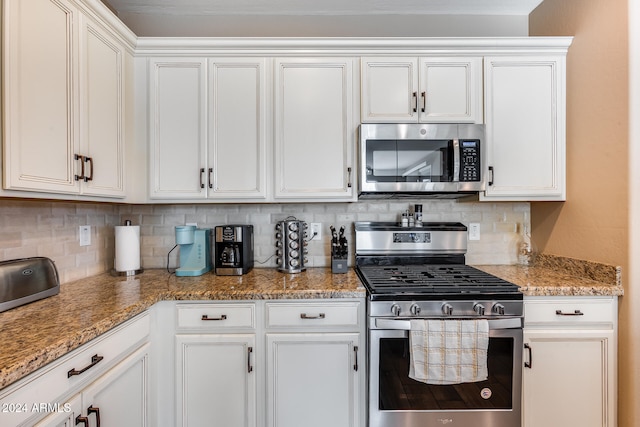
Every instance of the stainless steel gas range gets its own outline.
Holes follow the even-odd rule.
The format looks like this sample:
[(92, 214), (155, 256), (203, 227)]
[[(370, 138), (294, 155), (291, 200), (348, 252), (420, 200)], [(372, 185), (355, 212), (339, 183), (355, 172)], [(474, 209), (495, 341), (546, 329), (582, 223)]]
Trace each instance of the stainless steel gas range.
[[(395, 223), (377, 222), (357, 222), (356, 227), (356, 271), (368, 292), (367, 323), (369, 356), (368, 370), (368, 427), (420, 427), (445, 425), (456, 427), (516, 427), (521, 425), (521, 399), (523, 296), (517, 286), (465, 264), (467, 244), (467, 228), (461, 223), (426, 223), (421, 227), (403, 227)], [(438, 383), (410, 378), (410, 367), (416, 344), (412, 340), (412, 329), (422, 321), (437, 325), (485, 324), (487, 338), (483, 359), (487, 375), (479, 380)]]

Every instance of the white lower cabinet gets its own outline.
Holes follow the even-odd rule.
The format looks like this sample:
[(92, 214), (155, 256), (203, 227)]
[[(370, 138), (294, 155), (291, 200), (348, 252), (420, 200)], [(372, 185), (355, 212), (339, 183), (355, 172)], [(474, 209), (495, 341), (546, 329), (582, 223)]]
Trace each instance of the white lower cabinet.
[(554, 427), (569, 426), (594, 427), (616, 427), (616, 367), (617, 297), (539, 297), (525, 300), (524, 358), (523, 387), (523, 427)]
[(178, 388), (177, 402), (179, 426), (208, 426), (213, 425), (243, 427), (256, 427), (256, 385), (254, 367), (255, 334), (212, 334), (210, 335), (180, 335), (176, 336), (177, 356), (176, 361)]
[(147, 391), (149, 344), (146, 344), (83, 390), (62, 405), (55, 404), (48, 409), (57, 411), (36, 424), (36, 427), (53, 427), (82, 425), (87, 427), (102, 425), (124, 427), (140, 427), (149, 426), (147, 410), (148, 404)]
[(359, 300), (279, 300), (275, 301), (245, 301), (176, 303), (175, 315), (176, 423), (161, 425), (194, 426), (275, 427), (301, 426), (364, 427), (365, 350), (362, 341), (364, 322), (363, 303)]
[(340, 427), (357, 427), (363, 425), (365, 363), (365, 352), (360, 340), (364, 334), (360, 329), (364, 324), (363, 305), (355, 301), (289, 301), (267, 302), (265, 308), (266, 336), (266, 427), (321, 427), (325, 426)]
[(322, 427), (326, 426), (339, 427), (354, 427), (358, 425), (359, 415), (358, 410), (360, 393), (358, 377), (361, 369), (359, 360), (364, 357), (360, 349), (359, 334), (323, 333), (295, 333), (291, 334), (267, 334), (267, 427)]
[(148, 361), (150, 344), (147, 344), (89, 386), (82, 393), (83, 410), (88, 420), (87, 426), (97, 426), (101, 425), (124, 427), (143, 427), (149, 425), (147, 412), (148, 402)]
[(144, 313), (104, 334), (70, 353), (38, 370), (14, 384), (0, 391), (0, 426), (23, 426), (54, 427), (80, 424), (89, 427), (102, 425), (124, 427), (148, 427), (148, 388), (150, 345), (148, 341), (150, 326), (148, 313)]
[(218, 425), (240, 427), (255, 427), (257, 414), (257, 384), (256, 377), (259, 373), (255, 366), (256, 362), (256, 304), (252, 302), (230, 302), (177, 303), (175, 312), (177, 331), (175, 342), (176, 350), (175, 366), (176, 374), (176, 425), (186, 427)]

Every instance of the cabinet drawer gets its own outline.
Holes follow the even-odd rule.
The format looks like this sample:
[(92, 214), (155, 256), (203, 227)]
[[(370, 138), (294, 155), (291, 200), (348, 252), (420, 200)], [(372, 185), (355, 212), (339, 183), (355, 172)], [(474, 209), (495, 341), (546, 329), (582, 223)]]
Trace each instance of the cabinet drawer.
[(320, 303), (266, 303), (266, 327), (286, 327), (297, 326), (301, 327), (310, 326), (342, 326), (357, 327), (358, 323), (360, 304), (357, 302), (341, 302), (329, 303), (324, 302)]
[(556, 325), (579, 324), (614, 324), (617, 314), (617, 305), (615, 300), (611, 298), (597, 298), (591, 299), (567, 297), (565, 298), (551, 298), (547, 299), (541, 296), (541, 299), (531, 300), (525, 300), (524, 305), (524, 320), (525, 326), (530, 325), (547, 325), (552, 326)]
[(179, 304), (177, 307), (177, 329), (214, 330), (236, 328), (255, 328), (255, 304), (251, 303), (232, 303), (228, 304), (214, 303), (207, 303), (203, 304)]
[(58, 360), (42, 368), (15, 384), (0, 392), (0, 405), (25, 405), (26, 412), (3, 413), (0, 417), (3, 421), (3, 425), (17, 425), (36, 414), (32, 409), (34, 405), (50, 403), (63, 403), (56, 400), (72, 391), (76, 390), (121, 360), (148, 337), (150, 330), (150, 322), (148, 313), (144, 313), (138, 317), (100, 336)]

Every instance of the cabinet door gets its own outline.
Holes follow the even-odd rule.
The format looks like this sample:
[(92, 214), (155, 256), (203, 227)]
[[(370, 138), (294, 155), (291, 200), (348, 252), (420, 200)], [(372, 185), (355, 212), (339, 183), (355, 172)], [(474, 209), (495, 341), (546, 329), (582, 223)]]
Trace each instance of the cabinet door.
[(486, 57), (485, 62), (485, 80), (486, 164), (488, 168), (488, 180), (484, 200), (565, 200), (565, 84), (564, 57)]
[(420, 59), (420, 92), (418, 98), (418, 109), (420, 122), (430, 122), (483, 123), (482, 96), (482, 57), (464, 57), (430, 58), (426, 57)]
[(419, 75), (417, 58), (407, 58), (363, 57), (361, 61), (361, 122), (418, 122), (418, 117)]
[(89, 419), (90, 425), (99, 425), (125, 427), (141, 427), (148, 426), (148, 360), (150, 344), (146, 344), (110, 370), (84, 390), (82, 394), (83, 412)]
[(52, 406), (47, 410), (52, 411), (56, 411), (34, 425), (34, 427), (73, 427), (77, 425), (78, 417), (82, 417), (82, 406), (81, 395), (78, 394), (59, 407)]
[(150, 80), (149, 94), (150, 102), (150, 199), (192, 199), (205, 198), (207, 193), (205, 189), (206, 175), (206, 59), (191, 59), (187, 58), (177, 59), (152, 59), (149, 64)]
[(254, 370), (255, 350), (255, 334), (217, 334), (215, 335), (177, 335), (176, 340), (177, 352), (176, 356), (177, 388), (177, 426), (218, 426), (250, 427), (256, 426), (256, 374)]
[(356, 129), (353, 123), (352, 101), (353, 95), (353, 60), (349, 58), (324, 58), (320, 59), (280, 59), (276, 61), (275, 110), (275, 197), (279, 199), (304, 199), (353, 200), (355, 195), (351, 180), (355, 178), (353, 159)]
[(207, 182), (209, 197), (220, 198), (266, 198), (266, 145), (267, 141), (266, 122), (266, 60), (258, 58), (242, 59), (242, 58), (210, 60), (210, 97), (209, 144)]
[(82, 194), (102, 196), (124, 197), (124, 101), (124, 49), (116, 39), (90, 20), (82, 19), (81, 51), (82, 55), (81, 68), (82, 107), (81, 128), (82, 139), (80, 152), (91, 160), (85, 161), (86, 183), (82, 185)]
[(358, 360), (364, 356), (358, 353), (359, 339), (356, 333), (313, 333), (305, 334), (267, 334), (267, 427), (327, 427), (355, 427), (360, 425), (359, 415), (360, 393), (358, 377), (361, 371)]
[(531, 354), (525, 349), (524, 356), (525, 362), (531, 363), (531, 368), (525, 367), (523, 374), (523, 427), (555, 427), (570, 426), (593, 427), (615, 427), (615, 346), (614, 330), (591, 331), (577, 330), (536, 330), (530, 331), (524, 330), (524, 343), (530, 347)]
[(3, 158), (4, 174), (4, 188), (62, 193), (77, 193), (80, 187), (74, 177), (79, 163), (73, 160), (78, 148), (78, 60), (77, 55), (78, 11), (66, 0), (4, 0), (4, 7), (4, 58), (4, 154)]

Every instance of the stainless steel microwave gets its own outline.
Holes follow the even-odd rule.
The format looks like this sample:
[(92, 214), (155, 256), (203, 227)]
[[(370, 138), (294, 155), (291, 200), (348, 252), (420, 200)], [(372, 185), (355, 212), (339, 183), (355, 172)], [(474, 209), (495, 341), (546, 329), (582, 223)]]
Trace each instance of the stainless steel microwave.
[(359, 198), (387, 198), (410, 197), (454, 198), (475, 194), (484, 190), (483, 167), (483, 153), (484, 125), (476, 124), (416, 124), (364, 124), (360, 125), (359, 161)]

